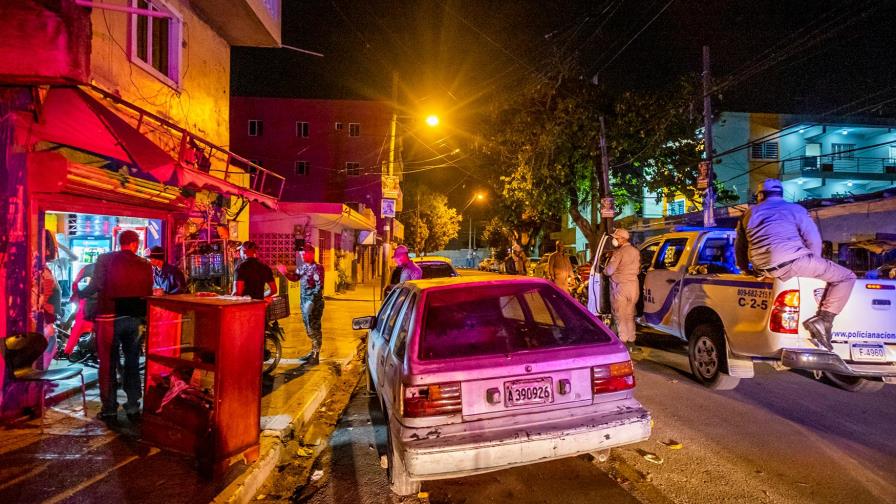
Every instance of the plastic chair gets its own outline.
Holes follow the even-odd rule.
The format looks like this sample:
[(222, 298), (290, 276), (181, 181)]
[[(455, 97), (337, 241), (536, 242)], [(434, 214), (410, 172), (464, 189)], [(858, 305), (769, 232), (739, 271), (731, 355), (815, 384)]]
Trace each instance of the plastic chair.
[[(84, 415), (87, 416), (86, 390), (83, 369), (79, 366), (47, 370), (38, 370), (33, 368), (34, 363), (39, 359), (46, 349), (48, 342), (45, 336), (39, 333), (30, 332), (5, 337), (2, 352), (6, 365), (8, 379), (13, 381), (32, 382), (49, 382), (65, 380), (79, 376), (81, 380), (82, 403)], [(45, 394), (41, 393), (40, 411), (44, 412)]]

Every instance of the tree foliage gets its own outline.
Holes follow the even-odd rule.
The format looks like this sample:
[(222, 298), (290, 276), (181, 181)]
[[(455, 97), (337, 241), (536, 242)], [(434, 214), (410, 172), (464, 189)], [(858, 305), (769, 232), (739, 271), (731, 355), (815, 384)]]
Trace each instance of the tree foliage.
[[(596, 165), (601, 162), (599, 145), (600, 117), (604, 117), (607, 133), (610, 185), (618, 210), (628, 206), (639, 209), (643, 194), (655, 194), (658, 198), (682, 195), (693, 201), (698, 196), (695, 187), (703, 143), (696, 137), (703, 120), (694, 110), (701, 97), (694, 78), (684, 78), (662, 93), (629, 92), (611, 98), (599, 87), (584, 79), (574, 64), (567, 60), (554, 66), (548, 77), (536, 81), (496, 103), (484, 121), (478, 137), (477, 150), (484, 171), (503, 198), (503, 210), (497, 214), (507, 228), (519, 230), (533, 223), (560, 222), (568, 214), (590, 242), (595, 243), (598, 231), (596, 211), (589, 212), (597, 196)], [(729, 195), (721, 191), (720, 202)]]
[(405, 242), (413, 250), (422, 255), (437, 250), (443, 249), (450, 240), (457, 237), (460, 229), (461, 217), (455, 209), (448, 206), (447, 196), (431, 190), (427, 187), (420, 185), (405, 195), (405, 200), (414, 203), (416, 208), (404, 214), (402, 220), (405, 225)]

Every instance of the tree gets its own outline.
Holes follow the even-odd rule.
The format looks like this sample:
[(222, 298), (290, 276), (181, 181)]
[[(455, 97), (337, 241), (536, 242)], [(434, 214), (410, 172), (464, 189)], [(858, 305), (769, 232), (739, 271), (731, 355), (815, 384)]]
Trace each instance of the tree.
[[(599, 148), (600, 117), (605, 117), (610, 163), (610, 187), (618, 209), (628, 205), (640, 206), (644, 191), (659, 198), (682, 194), (692, 200), (696, 197), (695, 184), (702, 145), (695, 137), (701, 123), (700, 115), (693, 112), (701, 96), (693, 78), (684, 78), (662, 93), (627, 93), (611, 98), (599, 87), (586, 80), (572, 61), (567, 59), (551, 65), (552, 71), (493, 106), (478, 137), (478, 151), (483, 165), (495, 168), (494, 183), (503, 197), (505, 206), (516, 214), (518, 221), (560, 221), (567, 214), (594, 248), (598, 234), (596, 165), (601, 162)], [(719, 190), (720, 202), (729, 195)]]
[(416, 208), (404, 214), (403, 220), (406, 228), (406, 241), (409, 247), (421, 255), (444, 248), (450, 240), (457, 237), (460, 229), (461, 218), (456, 209), (448, 207), (447, 196), (433, 191), (422, 185), (411, 189), (405, 199), (415, 202)]

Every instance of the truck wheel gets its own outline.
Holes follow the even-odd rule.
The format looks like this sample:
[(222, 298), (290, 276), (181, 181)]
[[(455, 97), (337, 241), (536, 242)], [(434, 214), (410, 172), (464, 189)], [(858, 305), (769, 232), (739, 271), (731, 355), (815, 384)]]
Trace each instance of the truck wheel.
[(731, 376), (724, 372), (727, 368), (727, 355), (724, 340), (724, 330), (719, 324), (705, 323), (699, 325), (694, 329), (689, 338), (689, 361), (692, 372), (697, 380), (706, 387), (715, 390), (732, 390), (739, 384), (740, 378)]
[(416, 481), (411, 479), (399, 454), (398, 454), (394, 445), (389, 421), (387, 415), (387, 455), (388, 465), (387, 472), (390, 488), (396, 495), (403, 496), (416, 494), (420, 491), (421, 485), (421, 481)]
[(830, 383), (837, 387), (850, 392), (865, 393), (877, 392), (883, 388), (885, 384), (883, 381), (873, 380), (859, 377), (840, 374), (824, 371), (823, 375)]

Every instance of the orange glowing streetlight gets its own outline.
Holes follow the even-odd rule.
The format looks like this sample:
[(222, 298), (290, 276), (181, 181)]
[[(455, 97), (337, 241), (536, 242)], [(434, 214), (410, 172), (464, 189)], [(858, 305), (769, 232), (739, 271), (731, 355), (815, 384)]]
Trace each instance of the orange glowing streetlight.
[(431, 114), (426, 117), (425, 121), (427, 125), (431, 127), (435, 127), (439, 125), (440, 121), (439, 117), (435, 114)]

